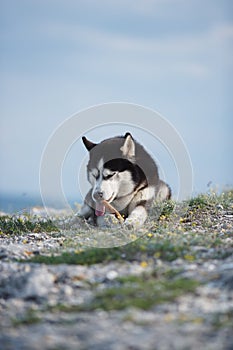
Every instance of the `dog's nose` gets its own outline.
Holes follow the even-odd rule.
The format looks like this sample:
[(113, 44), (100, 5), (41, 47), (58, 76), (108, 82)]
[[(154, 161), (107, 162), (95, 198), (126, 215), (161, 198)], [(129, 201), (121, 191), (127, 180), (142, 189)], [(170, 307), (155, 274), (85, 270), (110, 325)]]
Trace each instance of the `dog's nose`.
[(94, 195), (94, 199), (98, 200), (103, 199), (103, 191), (99, 190), (95, 191)]

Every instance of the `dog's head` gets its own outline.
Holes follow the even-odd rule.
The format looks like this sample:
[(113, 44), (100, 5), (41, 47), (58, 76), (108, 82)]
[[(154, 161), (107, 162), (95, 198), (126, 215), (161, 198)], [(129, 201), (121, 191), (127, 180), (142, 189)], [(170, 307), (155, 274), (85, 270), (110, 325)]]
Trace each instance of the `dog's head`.
[(104, 199), (111, 203), (113, 200), (127, 195), (133, 191), (135, 187), (135, 182), (133, 178), (133, 172), (135, 160), (135, 142), (130, 133), (126, 133), (124, 137), (117, 137), (105, 140), (97, 144), (92, 142), (85, 137), (82, 138), (83, 142), (89, 153), (89, 160), (87, 168), (88, 179), (92, 186), (92, 196), (95, 202), (99, 202)]

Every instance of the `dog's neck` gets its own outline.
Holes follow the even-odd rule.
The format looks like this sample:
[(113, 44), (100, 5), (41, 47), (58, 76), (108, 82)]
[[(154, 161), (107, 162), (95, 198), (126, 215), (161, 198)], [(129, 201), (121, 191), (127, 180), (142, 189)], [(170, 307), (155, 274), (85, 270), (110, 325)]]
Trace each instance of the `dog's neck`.
[(117, 197), (111, 204), (121, 213), (127, 211), (127, 208), (130, 203), (134, 197), (138, 192), (144, 188), (145, 188), (146, 184), (144, 183), (142, 183), (134, 189), (131, 193), (126, 195)]

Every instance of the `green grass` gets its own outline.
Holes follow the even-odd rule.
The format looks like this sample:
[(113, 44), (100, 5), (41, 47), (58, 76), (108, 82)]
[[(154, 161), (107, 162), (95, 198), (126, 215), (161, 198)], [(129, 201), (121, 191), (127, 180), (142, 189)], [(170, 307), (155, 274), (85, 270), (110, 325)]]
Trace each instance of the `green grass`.
[(38, 316), (36, 311), (31, 309), (28, 309), (25, 313), (25, 314), (20, 317), (12, 319), (12, 324), (16, 327), (22, 326), (23, 325), (27, 325), (25, 326), (36, 324), (41, 322), (43, 320)]
[(0, 218), (0, 234), (5, 234), (10, 235), (17, 234), (22, 234), (28, 232), (56, 232), (59, 230), (58, 229), (55, 225), (52, 220), (48, 219), (44, 220), (39, 218), (33, 218), (26, 216), (19, 216), (21, 217), (13, 216), (3, 216), (1, 217)]
[[(158, 259), (164, 261), (171, 262), (177, 259), (183, 259), (188, 262), (192, 262), (198, 259), (205, 259), (205, 254), (195, 248), (199, 246), (207, 249), (208, 255), (206, 259), (215, 258), (219, 259), (224, 258), (232, 254), (233, 243), (225, 241), (217, 231), (210, 234), (202, 234), (191, 232), (187, 232), (184, 236), (183, 232), (174, 232), (166, 231), (162, 234), (150, 234), (150, 239), (147, 235), (139, 239), (135, 242), (120, 247), (110, 248), (82, 248), (66, 251), (60, 253), (45, 255), (36, 255), (27, 260), (23, 260), (28, 262), (41, 263), (54, 265), (61, 264), (84, 265), (90, 265), (100, 263), (107, 263), (111, 261), (135, 261), (152, 263)], [(228, 238), (232, 235), (228, 234)]]
[(53, 265), (63, 264), (67, 264), (76, 265), (76, 264), (83, 265), (90, 265), (98, 263), (105, 262), (122, 259), (120, 250), (117, 248), (104, 249), (96, 248), (88, 249), (84, 251), (76, 252), (65, 252), (60, 255), (50, 255), (52, 256), (41, 255), (33, 257), (30, 261), (36, 263), (41, 263)]
[(194, 220), (196, 216), (202, 223), (206, 221), (206, 219), (210, 219), (209, 223), (211, 227), (211, 216), (217, 215), (220, 210), (225, 210), (233, 212), (233, 190), (217, 195), (215, 193), (205, 194), (201, 194), (194, 198), (190, 199), (187, 203), (186, 218), (191, 214), (191, 216)]
[(228, 311), (224, 313), (216, 313), (212, 316), (211, 321), (212, 326), (214, 327), (216, 331), (222, 328), (226, 327), (233, 328), (233, 311), (231, 310)]
[[(55, 250), (44, 251), (44, 255), (29, 256), (24, 262), (42, 263), (52, 265), (62, 264), (87, 265), (102, 263), (107, 264), (112, 261), (124, 262), (124, 261), (141, 263), (141, 268), (149, 266), (153, 269), (156, 265), (158, 270), (150, 272), (145, 268), (145, 272), (140, 275), (130, 275), (109, 280), (105, 283), (87, 283), (94, 297), (80, 305), (69, 305), (59, 304), (48, 308), (49, 311), (58, 312), (86, 312), (98, 310), (123, 310), (131, 307), (146, 310), (150, 309), (160, 304), (173, 302), (179, 297), (188, 293), (193, 293), (200, 284), (197, 280), (183, 277), (182, 272), (185, 266), (190, 263), (201, 264), (212, 259), (224, 259), (231, 255), (233, 250), (233, 232), (230, 218), (233, 213), (233, 191), (229, 191), (218, 196), (213, 193), (198, 196), (187, 201), (176, 204), (171, 201), (162, 204), (158, 211), (158, 202), (154, 207), (149, 221), (145, 228), (144, 236), (129, 244), (113, 248), (88, 248), (82, 244), (86, 237), (91, 238), (94, 228), (91, 232), (83, 227), (78, 228), (75, 232), (65, 233), (61, 230), (58, 235), (62, 238), (62, 245)], [(20, 218), (3, 217), (0, 221), (0, 230), (6, 234), (19, 234), (27, 232), (48, 232), (56, 231), (53, 221), (34, 221), (29, 218), (22, 222)], [(30, 311), (14, 322), (16, 325), (38, 323), (40, 319), (37, 314)], [(216, 315), (211, 324), (217, 329), (230, 324), (231, 313)], [(180, 266), (180, 271), (174, 269), (174, 265), (168, 264), (178, 259), (181, 261)], [(107, 234), (111, 235), (111, 230)], [(129, 231), (129, 235), (133, 233)]]
[[(229, 220), (224, 222), (226, 214), (230, 216), (233, 212), (233, 191), (229, 191), (220, 195), (213, 194), (202, 194), (188, 201), (175, 204), (172, 200), (161, 204), (155, 203), (150, 218), (144, 228), (144, 236), (131, 243), (115, 248), (90, 248), (85, 247), (85, 241), (88, 236), (90, 243), (95, 233), (94, 229), (98, 234), (98, 228), (92, 228), (90, 232), (86, 227), (79, 226), (73, 234), (72, 230), (68, 233), (60, 229), (59, 233), (62, 243), (60, 247), (53, 250), (44, 251), (44, 255), (29, 256), (26, 261), (49, 264), (74, 264), (89, 265), (99, 263), (107, 263), (111, 261), (141, 261), (152, 262), (157, 259), (164, 261), (171, 262), (177, 259), (183, 259), (188, 262), (192, 262), (198, 259), (205, 259), (204, 253), (195, 248), (199, 246), (209, 249), (207, 259), (214, 258), (225, 258), (231, 254), (233, 245), (231, 238), (233, 235), (232, 225), (229, 225)], [(0, 232), (9, 235), (16, 235), (29, 232), (44, 232), (51, 233), (58, 230), (53, 221), (37, 218), (9, 216), (0, 217)], [(134, 232), (123, 232), (125, 234), (137, 237)], [(111, 231), (106, 233), (106, 237), (111, 237)], [(159, 216), (158, 218), (158, 208), (160, 205)]]
[(229, 206), (232, 210), (233, 198), (233, 190), (230, 190), (223, 192), (220, 194), (216, 194), (215, 192), (211, 191), (210, 193), (204, 194), (200, 194), (197, 196), (190, 199), (188, 203), (191, 208), (199, 208), (212, 207), (218, 205), (222, 205), (224, 209), (229, 209)]
[[(113, 310), (122, 310), (131, 307), (146, 310), (150, 309), (154, 306), (160, 304), (174, 301), (178, 297), (187, 293), (193, 293), (200, 283), (195, 280), (181, 277), (172, 278), (168, 278), (168, 275), (160, 276), (158, 278), (156, 273), (152, 272), (152, 273), (143, 274), (139, 276), (130, 276), (118, 278), (114, 280), (114, 285), (110, 286), (99, 292), (97, 291), (93, 299), (87, 303), (80, 305), (71, 305), (73, 306), (59, 305), (55, 306), (54, 311), (72, 312), (102, 310), (108, 311)], [(170, 276), (174, 274), (174, 277), (177, 273), (172, 274), (170, 271)]]
[(127, 278), (121, 279), (119, 287), (114, 287), (107, 289), (96, 296), (93, 302), (89, 307), (96, 309), (111, 310), (115, 310), (124, 309), (128, 307), (135, 307), (141, 309), (147, 310), (154, 306), (162, 303), (174, 301), (178, 297), (186, 293), (194, 291), (198, 285), (198, 282), (188, 279), (180, 278), (173, 281), (166, 280), (162, 281), (156, 281), (150, 276), (146, 279), (140, 276), (141, 277)]
[(190, 247), (187, 246), (186, 242), (176, 242), (165, 237), (161, 238), (154, 237), (154, 239), (141, 238), (135, 242), (129, 244), (121, 247), (111, 248), (91, 248), (84, 250), (78, 250), (74, 252), (67, 252), (57, 255), (38, 255), (31, 258), (30, 261), (36, 263), (41, 263), (54, 265), (61, 264), (70, 264), (89, 265), (99, 263), (105, 263), (116, 260), (123, 261), (142, 261), (150, 259), (155, 259), (159, 258), (165, 261), (173, 261), (179, 257), (186, 258), (184, 257), (191, 253)]

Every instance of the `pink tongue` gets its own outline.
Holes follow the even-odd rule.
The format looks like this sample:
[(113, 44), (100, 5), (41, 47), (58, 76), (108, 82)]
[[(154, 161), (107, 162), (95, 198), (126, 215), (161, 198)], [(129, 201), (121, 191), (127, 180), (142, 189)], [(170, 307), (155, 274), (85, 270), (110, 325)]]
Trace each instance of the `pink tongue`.
[(101, 202), (96, 202), (96, 207), (95, 212), (96, 216), (103, 216), (105, 213), (105, 207), (103, 203)]

